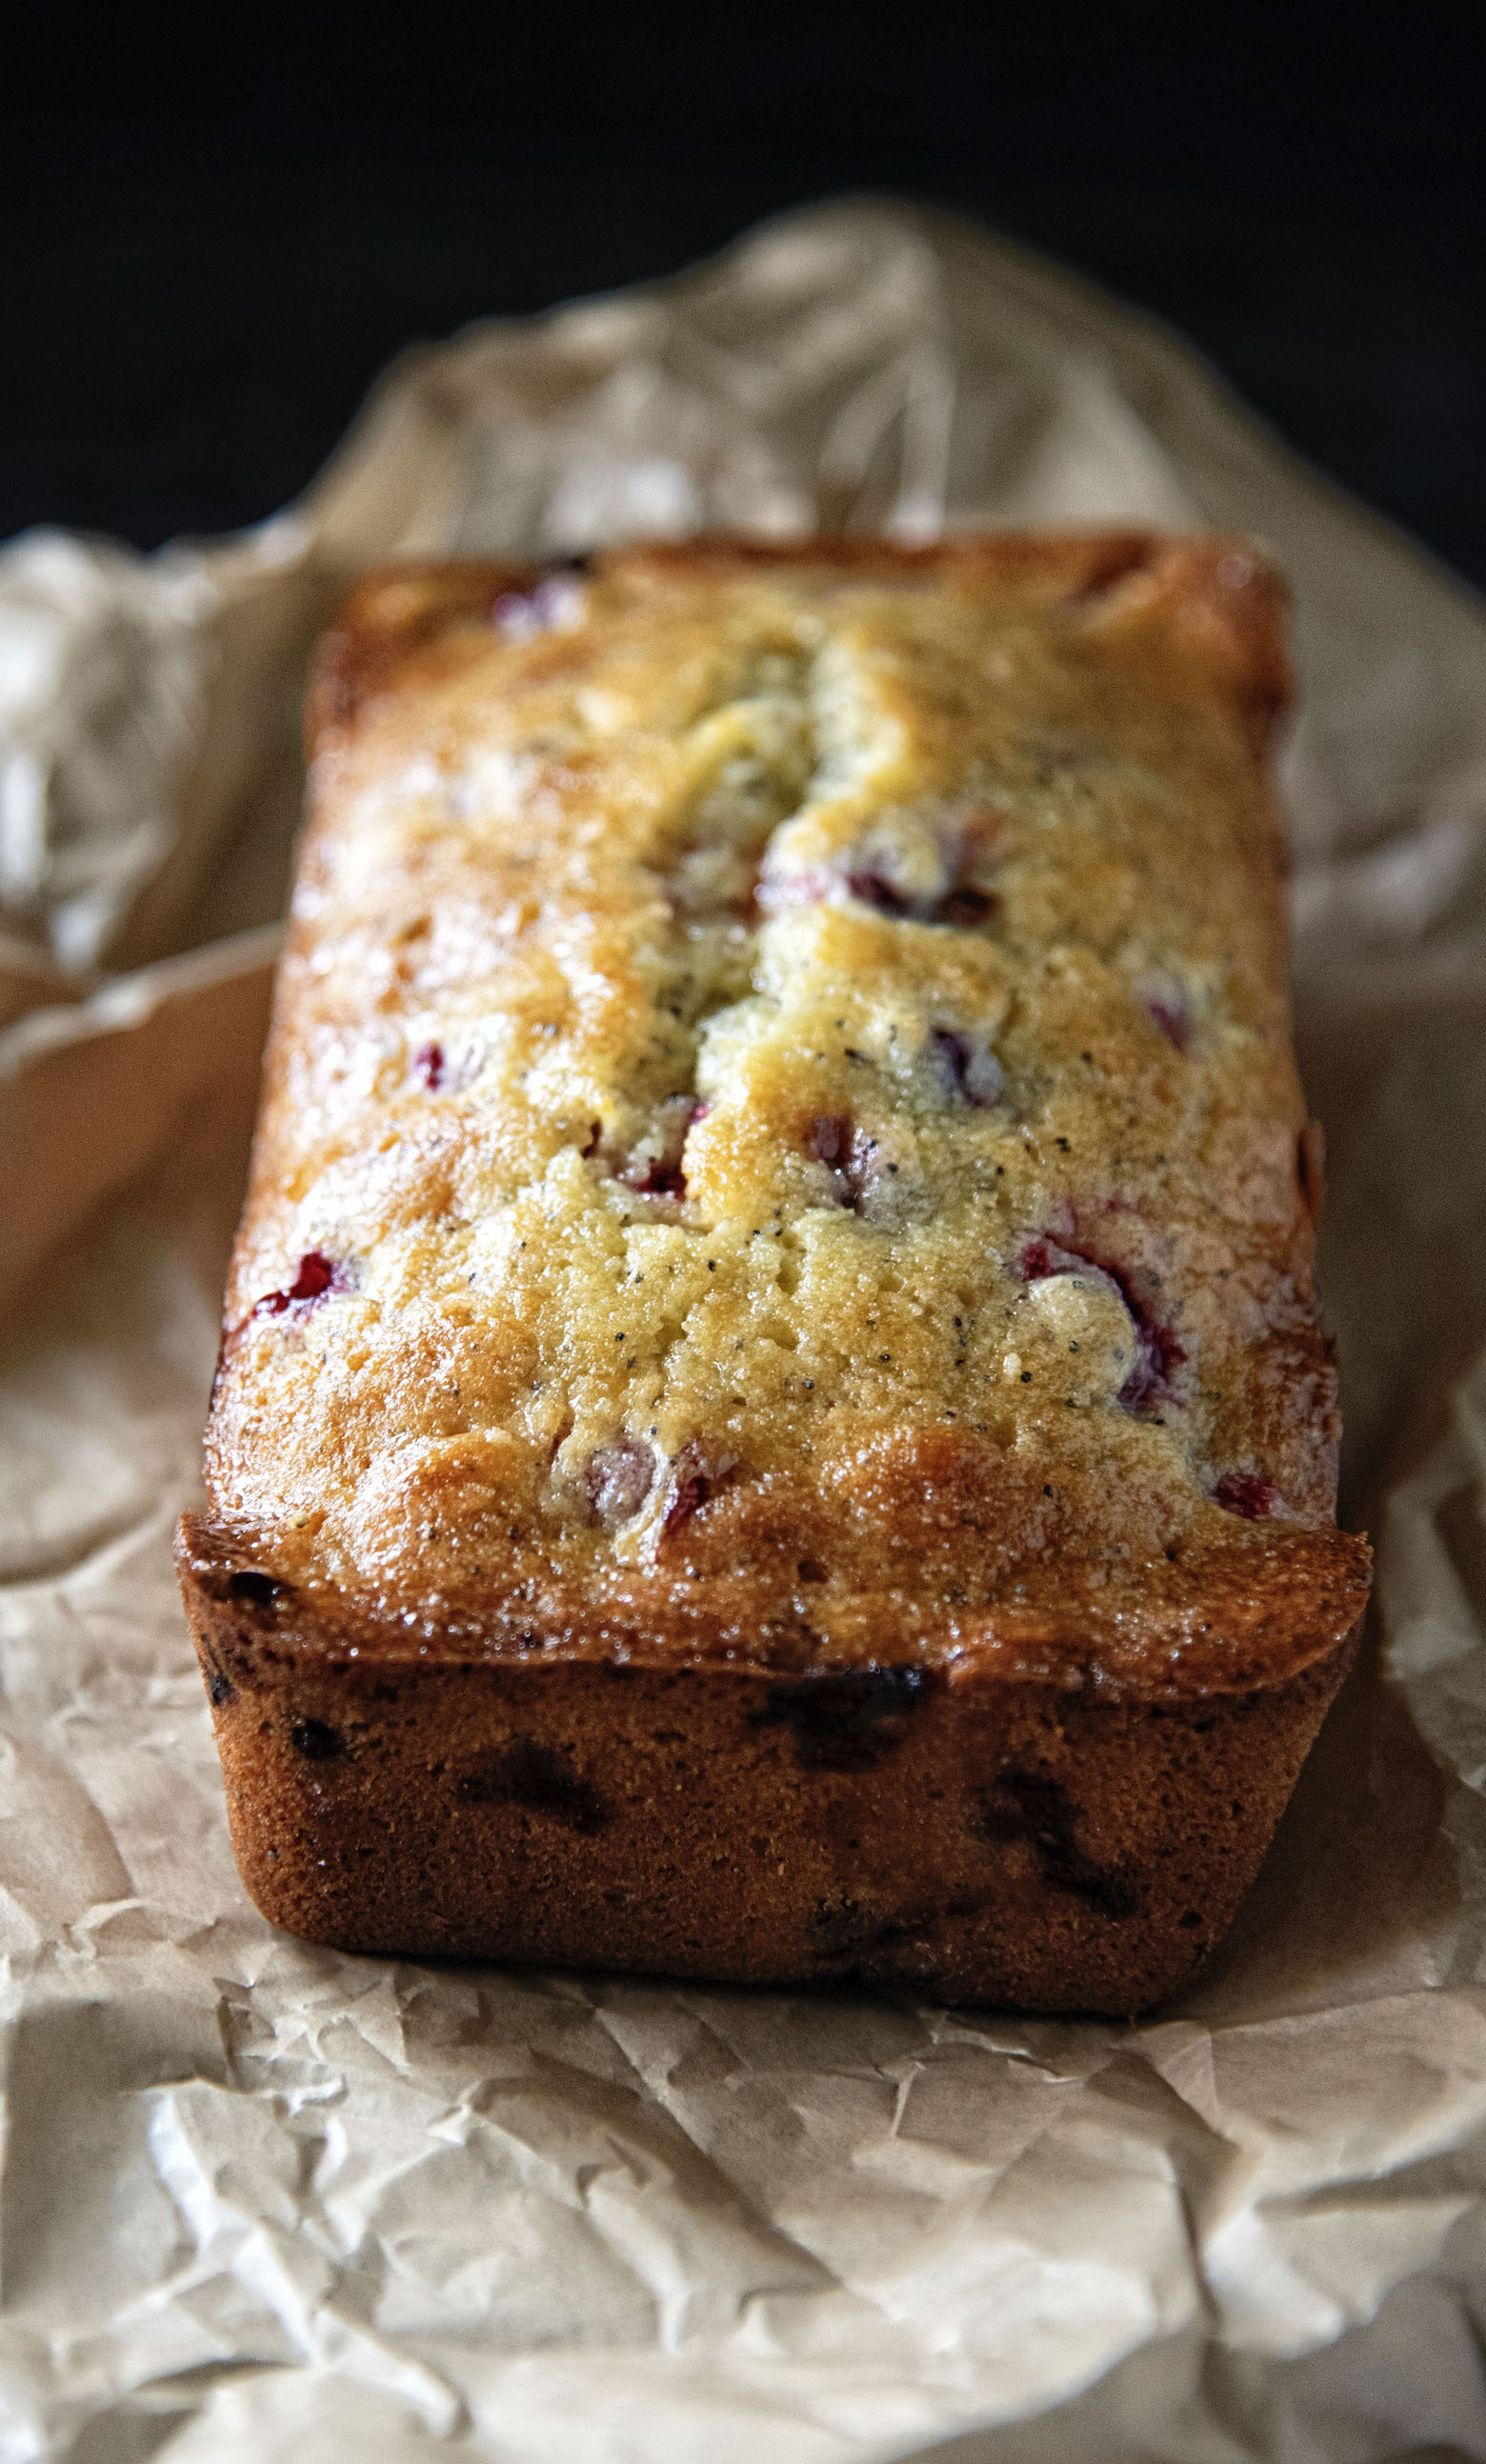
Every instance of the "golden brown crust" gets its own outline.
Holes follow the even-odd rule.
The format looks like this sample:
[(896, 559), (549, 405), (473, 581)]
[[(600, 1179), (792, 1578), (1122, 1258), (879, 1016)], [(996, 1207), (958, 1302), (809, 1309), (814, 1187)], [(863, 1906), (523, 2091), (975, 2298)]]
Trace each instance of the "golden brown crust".
[[(845, 535), (777, 543), (716, 535), (628, 551), (630, 569), (687, 578), (795, 569), (860, 579), (994, 580), (1047, 603), (1061, 598), (1076, 608), (1127, 584), (1117, 613), (1124, 617), (1138, 605), (1146, 619), (1174, 621), (1247, 708), (1260, 747), (1293, 692), (1284, 589), (1277, 573), (1244, 542), (1218, 539), (1174, 540), (1136, 529), (1078, 535), (981, 535), (918, 547)], [(551, 569), (524, 561), (426, 560), (372, 573), (356, 584), (318, 649), (306, 712), (306, 735), (313, 754), (331, 729), (348, 727), (363, 704), (408, 674), (414, 657), (461, 624), (486, 625), (499, 599), (531, 589)], [(590, 571), (593, 560), (570, 560), (560, 571)]]
[[(1231, 1698), (1328, 1660), (1355, 1626), (1367, 1598), (1368, 1550), (1349, 1534), (1334, 1549), (1323, 1534), (1294, 1535), (1248, 1552), (1241, 1567), (1165, 1567), (1133, 1613), (1128, 1594), (1070, 1568), (1060, 1588), (1054, 1570), (1031, 1595), (946, 1617), (939, 1602), (922, 1603), (906, 1586), (858, 1595), (846, 1609), (819, 1599), (810, 1575), (783, 1585), (728, 1569), (725, 1557), (736, 1528), (722, 1523), (717, 1564), (701, 1578), (657, 1590), (640, 1578), (610, 1584), (597, 1606), (588, 1585), (553, 1583), (428, 1605), (294, 1582), (245, 1533), (190, 1513), (182, 1518), (177, 1564), (205, 1599), (271, 1599), (276, 1648), (285, 1661), (319, 1655), (328, 1663), (360, 1659), (386, 1669), (511, 1661), (531, 1666), (584, 1661), (660, 1671), (730, 1667), (765, 1677), (904, 1663), (968, 1674), (1007, 1687), (1045, 1684), (1103, 1700), (1158, 1704)], [(795, 1570), (806, 1537), (827, 1546), (821, 1531), (786, 1515), (770, 1533)], [(954, 1492), (945, 1504), (946, 1544), (953, 1548), (966, 1527)], [(757, 1505), (743, 1502), (747, 1545), (761, 1545)]]
[(362, 706), (396, 682), (413, 659), (460, 623), (488, 626), (494, 606), (502, 595), (526, 590), (540, 578), (540, 569), (529, 564), (428, 561), (366, 576), (353, 588), (318, 646), (313, 665), (305, 715), (306, 748), (312, 759), (331, 736), (351, 726)]
[[(1342, 1665), (1366, 1594), (1366, 1549), (1335, 1529), (1336, 1378), (1311, 1287), (1320, 1165), (1288, 1045), (1280, 834), (1255, 757), (1289, 687), (1280, 584), (1246, 542), (1109, 534), (943, 543), (701, 541), (625, 551), (580, 574), (490, 565), (407, 566), (363, 583), (322, 648), (311, 698), (312, 803), (208, 1445), (213, 1517), (183, 1535), (183, 1578), (204, 1653), (221, 1658), (252, 1607), (254, 1644), (232, 1696), (262, 1698), (263, 1725), (220, 1711), (240, 1855), (270, 1912), (313, 1900), (263, 1876), (269, 1809), (304, 1777), (269, 1741), (318, 1683), (428, 1703), (383, 1810), (432, 1820), (417, 1760), (449, 1703), (572, 1702), (592, 1759), (603, 1705), (667, 1703), (676, 1787), (703, 1750), (747, 1770), (736, 1706), (792, 1685), (913, 1683), (914, 1736), (991, 1758), (1031, 1721), (1048, 1731), (1022, 1779), (1095, 1809), (1100, 1719), (1135, 1757), (1113, 1838), (1147, 1915), (1072, 1919), (1048, 1875), (1022, 1961), (965, 1905), (914, 1971), (956, 1991), (1129, 2009), (1168, 1984), (1211, 1930), (1180, 1925), (1149, 1863), (1172, 1850), (1136, 1805), (1171, 1735), (1264, 1738), (1222, 1872), (1252, 1871)], [(334, 1937), (599, 1958), (610, 1833), (583, 1844), (592, 1904), (479, 1926), (446, 1897), (336, 1910)], [(764, 1964), (711, 1972), (808, 1974), (802, 1876), (780, 1885)], [(686, 1967), (676, 1933), (631, 1928), (616, 1958)], [(953, 1837), (979, 1838), (975, 1772), (953, 1789)], [(856, 1969), (907, 1975), (900, 1894), (892, 1940)], [(521, 1713), (532, 1750), (567, 1752), (545, 1717)], [(1071, 1720), (1089, 1735), (1064, 1775), (1052, 1741)], [(623, 1855), (664, 1847), (649, 1815)]]

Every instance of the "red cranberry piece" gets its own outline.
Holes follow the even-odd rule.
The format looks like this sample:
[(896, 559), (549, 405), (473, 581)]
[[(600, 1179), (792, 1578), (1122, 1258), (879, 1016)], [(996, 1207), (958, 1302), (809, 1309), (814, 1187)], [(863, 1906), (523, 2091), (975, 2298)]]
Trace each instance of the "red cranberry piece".
[(942, 898), (925, 902), (906, 895), (889, 877), (876, 869), (850, 870), (843, 879), (849, 895), (895, 918), (910, 917), (921, 922), (965, 925), (982, 922), (994, 911), (997, 901), (994, 894), (970, 884), (952, 886)]
[(630, 1184), (638, 1194), (665, 1197), (678, 1201), (685, 1199), (687, 1188), (685, 1175), (679, 1163), (657, 1160), (647, 1165), (640, 1176), (630, 1179)]
[(920, 914), (924, 912), (877, 866), (853, 865), (849, 857), (844, 863), (814, 867), (798, 873), (776, 874), (764, 869), (757, 888), (756, 902), (765, 913), (788, 907), (839, 902), (844, 897), (855, 900), (890, 917), (900, 918)]
[(265, 1295), (255, 1305), (255, 1312), (281, 1313), (293, 1305), (316, 1302), (336, 1286), (337, 1269), (334, 1263), (318, 1250), (303, 1254), (294, 1283), (287, 1287)]
[(1164, 972), (1152, 972), (1137, 979), (1133, 987), (1137, 999), (1154, 1023), (1179, 1052), (1187, 1053), (1191, 1040), (1191, 1017), (1186, 991), (1174, 977)]
[(312, 1251), (303, 1255), (295, 1283), (289, 1287), (287, 1298), (291, 1301), (303, 1301), (318, 1298), (333, 1285), (336, 1271), (333, 1263), (321, 1252)]
[(838, 1202), (860, 1214), (868, 1185), (875, 1177), (874, 1166), (878, 1143), (845, 1116), (820, 1116), (812, 1122), (809, 1144), (811, 1155), (828, 1166), (833, 1176)]
[(985, 887), (976, 874), (1004, 830), (1005, 816), (993, 807), (976, 805), (960, 812), (958, 828), (945, 849), (950, 858), (950, 880), (930, 919), (943, 925), (971, 930), (992, 918), (1000, 904), (997, 892)]
[(1116, 1399), (1120, 1407), (1133, 1414), (1151, 1403), (1176, 1400), (1167, 1373), (1169, 1364), (1186, 1356), (1165, 1330), (1142, 1323), (1131, 1310), (1136, 1338), (1136, 1357)]
[(662, 1519), (661, 1537), (667, 1539), (683, 1527), (706, 1502), (711, 1493), (708, 1480), (699, 1472), (693, 1472), (676, 1480), (673, 1486)]
[(933, 1029), (933, 1046), (945, 1091), (975, 1109), (987, 1109), (998, 1101), (1003, 1089), (1003, 1072), (995, 1055), (980, 1041), (943, 1026)]
[(657, 1552), (725, 1485), (737, 1460), (730, 1455), (709, 1462), (695, 1441), (685, 1445), (676, 1461), (671, 1488), (662, 1518), (657, 1543)]
[(1156, 999), (1151, 999), (1144, 1004), (1153, 1022), (1178, 1051), (1185, 1053), (1188, 1049), (1190, 1041), (1190, 1023), (1186, 1014)]
[(978, 809), (957, 820), (946, 818), (939, 832), (943, 864), (940, 890), (917, 895), (883, 867), (872, 839), (838, 854), (831, 863), (809, 868), (797, 873), (776, 873), (765, 864), (757, 885), (756, 902), (765, 913), (791, 906), (854, 899), (892, 918), (971, 928), (993, 914), (999, 902), (995, 892), (983, 887), (973, 876), (989, 842), (1000, 832), (1001, 816)]
[(810, 1150), (816, 1159), (833, 1168), (841, 1166), (850, 1150), (852, 1126), (845, 1116), (821, 1116), (812, 1121), (810, 1144)]
[(1043, 1235), (1025, 1245), (1020, 1263), (1023, 1275), (1030, 1283), (1063, 1274), (1080, 1274), (1102, 1282), (1121, 1302), (1131, 1321), (1135, 1336), (1135, 1358), (1116, 1399), (1120, 1407), (1133, 1413), (1151, 1403), (1176, 1401), (1170, 1375), (1187, 1356), (1173, 1331), (1155, 1318), (1138, 1297), (1124, 1269), (1078, 1244), (1059, 1243)]
[(620, 1177), (638, 1194), (660, 1197), (678, 1201), (686, 1198), (687, 1184), (682, 1161), (686, 1136), (700, 1109), (691, 1096), (680, 1094), (667, 1100), (657, 1128), (623, 1168)]
[(1226, 1510), (1246, 1519), (1263, 1519), (1275, 1514), (1279, 1503), (1277, 1492), (1271, 1484), (1257, 1474), (1247, 1472), (1229, 1472), (1219, 1480), (1213, 1491), (1214, 1501)]
[(440, 1042), (432, 1041), (424, 1045), (415, 1055), (413, 1066), (415, 1072), (429, 1091), (436, 1091), (442, 1085), (445, 1073), (445, 1055)]
[(330, 1291), (347, 1287), (342, 1269), (322, 1252), (315, 1250), (303, 1253), (293, 1283), (258, 1297), (239, 1322), (223, 1332), (212, 1391), (214, 1401), (218, 1384), (235, 1344), (258, 1316), (283, 1314), (292, 1310), (303, 1317)]
[(888, 915), (902, 917), (911, 912), (911, 903), (886, 875), (876, 869), (851, 870), (845, 875), (845, 886), (851, 896)]
[(589, 1499), (598, 1520), (610, 1530), (631, 1520), (644, 1503), (654, 1484), (654, 1463), (650, 1449), (628, 1436), (593, 1453), (587, 1465), (585, 1477)]

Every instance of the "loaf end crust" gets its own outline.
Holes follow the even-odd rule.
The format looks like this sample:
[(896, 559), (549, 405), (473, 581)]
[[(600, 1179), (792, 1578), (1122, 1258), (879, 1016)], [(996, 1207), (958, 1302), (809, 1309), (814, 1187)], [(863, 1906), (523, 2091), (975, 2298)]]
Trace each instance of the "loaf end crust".
[(1236, 1693), (1156, 1698), (907, 1661), (791, 1676), (755, 1665), (704, 1668), (588, 1658), (420, 1657), (348, 1639), (261, 1578), (247, 1585), (200, 1518), (186, 1518), (178, 1552), (184, 1595), (212, 1708), (234, 1850), (245, 1885), (264, 1917), (300, 1938), (355, 1952), (525, 1961), (752, 1984), (857, 1984), (1032, 2011), (1136, 2014), (1175, 1993), (1223, 1936), (1253, 1881), (1310, 1747), (1355, 1654), (1362, 1620), (1298, 1671)]

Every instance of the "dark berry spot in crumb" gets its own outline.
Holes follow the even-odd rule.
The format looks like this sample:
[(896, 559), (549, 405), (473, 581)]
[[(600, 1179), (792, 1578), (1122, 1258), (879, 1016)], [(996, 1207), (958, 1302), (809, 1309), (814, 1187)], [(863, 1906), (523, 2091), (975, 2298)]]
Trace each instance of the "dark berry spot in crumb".
[(797, 1577), (803, 1584), (819, 1584), (828, 1580), (828, 1571), (817, 1559), (807, 1557), (799, 1561), (797, 1568)]
[(490, 1765), (461, 1776), (456, 1793), (465, 1803), (513, 1805), (551, 1816), (579, 1833), (591, 1834), (605, 1826), (610, 1812), (597, 1792), (574, 1770), (566, 1754), (528, 1738), (518, 1738)]
[(259, 1570), (240, 1569), (230, 1577), (226, 1592), (230, 1599), (264, 1606), (271, 1604), (277, 1598), (283, 1587), (277, 1579)]
[(443, 1083), (445, 1071), (445, 1059), (442, 1045), (434, 1040), (421, 1046), (414, 1058), (414, 1071), (429, 1091), (436, 1091)]
[(817, 1965), (834, 1964), (890, 1934), (875, 1913), (864, 1913), (855, 1900), (845, 1894), (835, 1901), (819, 1900), (811, 1920), (814, 1941), (813, 1947)]
[(755, 1725), (785, 1724), (790, 1730), (799, 1763), (803, 1768), (841, 1771), (866, 1770), (898, 1741), (898, 1717), (926, 1703), (932, 1681), (930, 1672), (916, 1665), (897, 1664), (810, 1677), (768, 1689), (763, 1709), (751, 1715)]
[(295, 1749), (305, 1758), (320, 1761), (335, 1758), (343, 1752), (345, 1743), (341, 1732), (330, 1725), (316, 1719), (309, 1719), (292, 1726), (291, 1742)]
[(998, 903), (995, 893), (967, 884), (951, 890), (941, 903), (938, 912), (938, 920), (947, 925), (971, 927), (988, 920), (995, 913)]
[(588, 1137), (581, 1150), (582, 1156), (586, 1159), (593, 1157), (598, 1153), (602, 1137), (602, 1122), (595, 1121), (590, 1124)]
[(996, 1843), (1029, 1839), (1038, 1851), (1046, 1881), (1054, 1887), (1075, 1893), (1113, 1919), (1129, 1916), (1138, 1906), (1139, 1893), (1133, 1878), (1119, 1866), (1101, 1864), (1088, 1857), (1076, 1841), (1077, 1812), (1061, 1784), (1043, 1773), (1009, 1771), (1002, 1773), (993, 1792), (983, 1800), (977, 1826), (982, 1837)]
[(1246, 1472), (1229, 1472), (1219, 1480), (1213, 1491), (1214, 1501), (1226, 1510), (1245, 1519), (1263, 1519), (1275, 1513), (1279, 1503), (1277, 1492), (1271, 1484), (1258, 1475)]
[(234, 1687), (225, 1672), (213, 1661), (205, 1672), (209, 1698), (213, 1707), (218, 1707), (234, 1698)]

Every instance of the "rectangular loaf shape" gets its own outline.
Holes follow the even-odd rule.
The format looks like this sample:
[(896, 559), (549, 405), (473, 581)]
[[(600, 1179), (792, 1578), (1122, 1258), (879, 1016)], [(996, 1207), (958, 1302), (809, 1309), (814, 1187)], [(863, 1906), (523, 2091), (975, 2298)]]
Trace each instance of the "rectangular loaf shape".
[(1178, 1987), (1226, 1927), (1253, 1876), (1353, 1647), (1367, 1591), (1366, 1548), (1335, 1527), (1336, 1381), (1312, 1287), (1320, 1164), (1290, 1049), (1281, 833), (1263, 766), (1288, 681), (1281, 587), (1244, 541), (1099, 536), (631, 548), (575, 569), (408, 565), (364, 581), (321, 650), (311, 699), (311, 797), (207, 1441), (209, 1511), (182, 1523), (181, 1579), (213, 1705), (236, 1854), (256, 1904), (296, 1934), (350, 1948), (588, 1964), (741, 1980), (857, 1979), (1040, 2009), (1140, 2010)]

